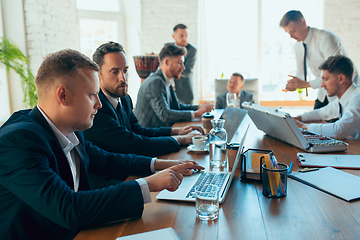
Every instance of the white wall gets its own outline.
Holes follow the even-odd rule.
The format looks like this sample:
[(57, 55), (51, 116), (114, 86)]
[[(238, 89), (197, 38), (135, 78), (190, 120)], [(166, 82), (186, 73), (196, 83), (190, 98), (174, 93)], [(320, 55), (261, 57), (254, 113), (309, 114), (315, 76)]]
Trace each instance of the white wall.
[(63, 49), (68, 48), (80, 50), (80, 40), (78, 19), (76, 1), (74, 0), (24, 0), (25, 22), (28, 53), (30, 60), (30, 67), (33, 74), (36, 75), (38, 69), (45, 56), (50, 53)]
[(360, 17), (359, 13), (360, 7), (360, 0), (324, 0), (324, 29), (329, 30), (336, 34), (341, 38), (342, 42), (346, 49), (349, 56), (353, 61), (359, 70), (360, 68)]
[[(128, 60), (130, 63), (130, 70), (133, 66), (133, 61), (132, 56), (140, 54), (153, 53), (158, 54), (166, 42), (173, 42), (172, 35), (172, 29), (176, 24), (181, 23), (187, 25), (189, 33), (189, 42), (196, 47), (198, 46), (198, 0), (185, 0), (181, 1), (171, 0), (164, 1), (160, 0), (122, 0), (123, 4), (125, 20), (126, 42), (124, 46), (127, 52)], [(135, 102), (138, 89), (140, 85), (140, 80), (135, 71), (130, 72), (129, 81), (129, 93)], [(196, 96), (200, 96), (200, 92), (197, 86), (197, 72), (198, 64), (195, 64), (194, 73), (194, 91)], [(195, 104), (197, 100), (195, 99)]]

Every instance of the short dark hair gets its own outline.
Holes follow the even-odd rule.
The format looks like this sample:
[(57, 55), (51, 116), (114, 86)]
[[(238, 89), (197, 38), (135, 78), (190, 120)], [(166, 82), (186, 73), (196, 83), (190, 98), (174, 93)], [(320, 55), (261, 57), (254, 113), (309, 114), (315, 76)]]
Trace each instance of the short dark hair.
[(184, 56), (188, 53), (187, 52), (186, 48), (179, 46), (174, 45), (176, 44), (166, 44), (162, 49), (159, 54), (159, 58), (160, 64), (161, 64), (163, 60), (167, 57), (171, 57)]
[(104, 63), (104, 55), (108, 54), (106, 53), (117, 52), (123, 52), (125, 55), (125, 52), (123, 47), (121, 44), (114, 42), (110, 41), (108, 42), (103, 44), (98, 47), (95, 51), (93, 55), (93, 61), (97, 63), (99, 65), (100, 69)]
[(347, 79), (351, 81), (352, 81), (352, 77), (354, 69), (353, 64), (350, 58), (347, 57), (342, 55), (338, 55), (334, 56), (331, 56), (321, 65), (319, 67), (320, 70), (326, 70), (335, 75), (344, 74), (346, 78)]
[(234, 72), (232, 75), (232, 76), (239, 77), (244, 81), (244, 79), (243, 75), (237, 72)]
[(183, 24), (177, 24), (173, 29), (174, 33), (177, 29), (187, 29), (187, 26)]
[(47, 55), (39, 68), (35, 79), (35, 83), (39, 99), (48, 91), (49, 91), (51, 86), (53, 86), (56, 82), (60, 82), (68, 87), (74, 86), (75, 82), (73, 76), (78, 73), (79, 69), (83, 68), (92, 70), (99, 71), (99, 66), (88, 57), (78, 51), (70, 49), (66, 49)]
[(303, 19), (304, 20), (303, 14), (300, 11), (296, 10), (291, 10), (286, 13), (285, 13), (279, 23), (280, 27), (284, 27), (288, 26), (288, 24), (292, 21), (296, 23), (300, 23)]

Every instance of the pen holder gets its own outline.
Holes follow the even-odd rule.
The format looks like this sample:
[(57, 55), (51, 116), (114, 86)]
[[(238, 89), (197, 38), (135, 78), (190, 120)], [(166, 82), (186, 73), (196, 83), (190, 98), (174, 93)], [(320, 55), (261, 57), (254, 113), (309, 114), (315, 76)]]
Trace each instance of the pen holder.
[(273, 155), (273, 152), (271, 150), (255, 149), (248, 149), (248, 150), (244, 152), (241, 156), (241, 180), (249, 180), (247, 179), (263, 181), (262, 180), (262, 169), (261, 167), (264, 162), (265, 164), (264, 156), (268, 154), (269, 157)]
[(270, 198), (276, 198), (285, 197), (287, 194), (287, 175), (288, 167), (287, 165), (282, 163), (278, 163), (278, 169), (270, 169), (266, 168), (266, 164), (263, 164), (262, 167), (263, 190), (263, 195)]

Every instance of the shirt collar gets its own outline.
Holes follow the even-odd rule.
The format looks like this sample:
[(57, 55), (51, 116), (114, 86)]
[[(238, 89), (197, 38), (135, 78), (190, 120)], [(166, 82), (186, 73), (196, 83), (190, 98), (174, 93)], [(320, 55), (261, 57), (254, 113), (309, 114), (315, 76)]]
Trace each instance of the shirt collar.
[(308, 44), (309, 44), (312, 38), (313, 34), (313, 28), (309, 27), (309, 30), (307, 35), (303, 42), (303, 43)]
[(165, 79), (166, 86), (169, 87), (172, 79), (174, 78), (170, 79), (165, 75), (163, 71), (161, 71)]
[(64, 154), (67, 155), (75, 146), (79, 144), (79, 141), (77, 137), (74, 132), (71, 133), (66, 136), (62, 133), (61, 132), (55, 125), (47, 116), (37, 104), (37, 107), (38, 109), (45, 119), (54, 133), (63, 150)]
[(117, 99), (114, 98), (109, 95), (106, 91), (102, 91), (107, 99), (108, 99), (111, 104), (114, 108), (115, 109), (116, 109), (118, 104), (119, 102), (121, 107), (122, 106), (121, 102), (119, 98)]
[(356, 87), (353, 83), (345, 92), (341, 97), (339, 100), (339, 101), (343, 108), (344, 107), (345, 107), (347, 103), (348, 103), (354, 92), (357, 88)]

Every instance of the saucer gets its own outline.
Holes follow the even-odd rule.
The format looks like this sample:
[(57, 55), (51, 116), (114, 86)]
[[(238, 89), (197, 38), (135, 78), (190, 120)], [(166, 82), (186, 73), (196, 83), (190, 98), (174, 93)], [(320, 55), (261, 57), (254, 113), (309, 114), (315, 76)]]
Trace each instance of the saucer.
[(190, 151), (197, 152), (208, 152), (209, 150), (208, 149), (208, 145), (206, 145), (203, 149), (199, 150), (195, 149), (195, 146), (194, 145), (190, 145), (186, 148)]

